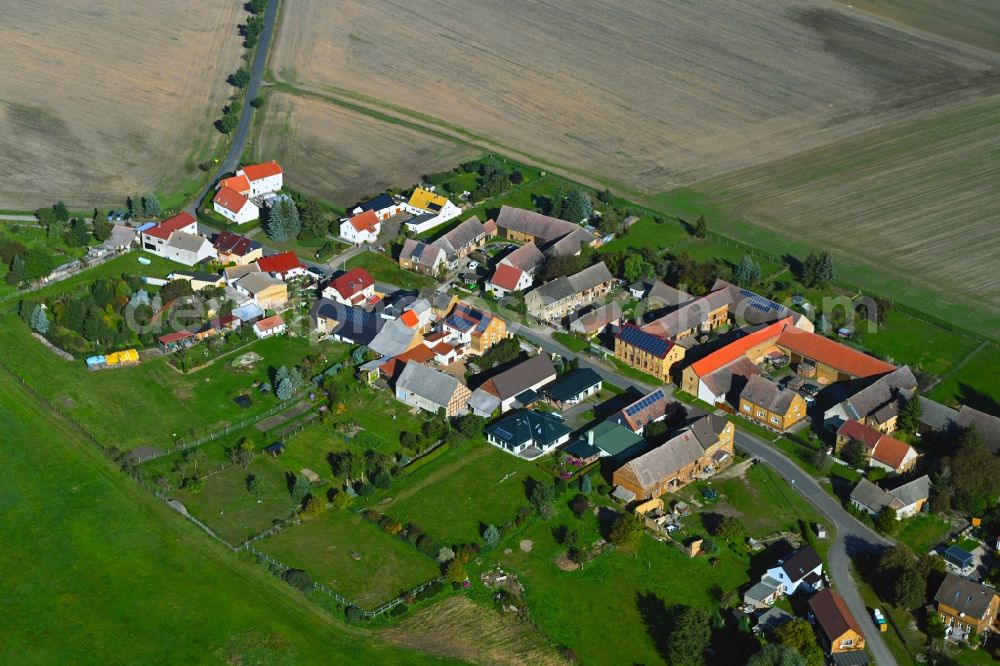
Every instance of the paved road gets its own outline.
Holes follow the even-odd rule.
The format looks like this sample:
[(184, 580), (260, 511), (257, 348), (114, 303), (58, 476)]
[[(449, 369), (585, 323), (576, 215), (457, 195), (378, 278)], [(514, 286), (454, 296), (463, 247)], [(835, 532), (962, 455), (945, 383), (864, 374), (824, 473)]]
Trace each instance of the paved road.
[(254, 109), (250, 102), (257, 97), (265, 67), (279, 5), (279, 0), (270, 0), (264, 14), (264, 23), (255, 52), (250, 72), (250, 79), (245, 91), (245, 97), (238, 125), (233, 135), (229, 152), (211, 179), (202, 187), (194, 201), (188, 206), (188, 212), (195, 216), (195, 210), (209, 190), (223, 176), (235, 170), (242, 155), (251, 128)]
[(38, 221), (35, 215), (22, 215), (8, 214), (0, 215), (0, 220), (6, 221), (21, 222), (36, 222)]

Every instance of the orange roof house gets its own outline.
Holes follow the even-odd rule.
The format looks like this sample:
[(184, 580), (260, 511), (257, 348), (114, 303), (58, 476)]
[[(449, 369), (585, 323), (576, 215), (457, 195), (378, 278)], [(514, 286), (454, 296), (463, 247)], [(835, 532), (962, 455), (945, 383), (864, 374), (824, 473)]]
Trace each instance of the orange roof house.
[(256, 181), (283, 173), (282, 169), (277, 162), (273, 160), (269, 162), (258, 164), (247, 165), (241, 170), (250, 181)]
[(234, 214), (239, 214), (248, 201), (247, 197), (229, 186), (224, 185), (219, 190), (213, 199), (213, 203), (217, 204)]
[(865, 649), (865, 638), (857, 621), (851, 613), (842, 597), (831, 589), (827, 588), (819, 592), (809, 599), (809, 607), (816, 620), (822, 644), (828, 655)]
[(219, 181), (219, 186), (220, 190), (224, 188), (229, 188), (243, 195), (248, 195), (251, 190), (249, 179), (243, 174), (239, 174)]
[(373, 210), (368, 210), (353, 216), (348, 221), (358, 232), (369, 232), (377, 235), (379, 222), (376, 212)]
[(196, 223), (196, 219), (187, 212), (182, 212), (143, 232), (144, 234), (156, 237), (165, 240), (169, 240), (170, 236), (173, 232), (182, 230)]
[(841, 381), (851, 379), (871, 377), (891, 372), (897, 368), (892, 364), (882, 361), (850, 347), (816, 334), (803, 331), (799, 329), (787, 328), (776, 341), (777, 346), (788, 353), (793, 363), (808, 362), (817, 366), (817, 376), (828, 381)]

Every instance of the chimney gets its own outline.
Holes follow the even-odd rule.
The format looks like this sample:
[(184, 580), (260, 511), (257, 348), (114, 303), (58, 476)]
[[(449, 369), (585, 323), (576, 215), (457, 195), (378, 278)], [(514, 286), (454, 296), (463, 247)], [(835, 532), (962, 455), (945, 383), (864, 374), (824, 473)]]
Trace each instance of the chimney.
[(594, 431), (590, 429), (587, 433), (587, 443), (592, 446), (594, 443)]

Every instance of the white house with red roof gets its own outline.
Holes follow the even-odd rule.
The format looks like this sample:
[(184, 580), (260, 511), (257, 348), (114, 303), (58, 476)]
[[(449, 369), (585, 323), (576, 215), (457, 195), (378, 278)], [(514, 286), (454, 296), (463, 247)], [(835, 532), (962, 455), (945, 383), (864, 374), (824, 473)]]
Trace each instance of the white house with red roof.
[(219, 189), (228, 187), (245, 197), (252, 198), (278, 192), (283, 188), (283, 172), (280, 166), (273, 160), (266, 163), (248, 165), (236, 171), (234, 176), (223, 179), (219, 182)]
[(208, 258), (216, 258), (216, 250), (209, 240), (197, 234), (197, 220), (187, 212), (183, 212), (141, 232), (141, 245), (142, 249), (153, 254), (185, 265), (192, 266)]
[(268, 273), (283, 280), (287, 280), (291, 278), (307, 275), (307, 270), (294, 252), (288, 251), (260, 258), (256, 263), (260, 271)]
[(322, 293), (322, 297), (333, 300), (341, 304), (354, 306), (361, 305), (375, 298), (376, 294), (372, 276), (364, 268), (355, 268), (331, 280)]
[(259, 218), (259, 207), (246, 196), (224, 184), (218, 191), (213, 199), (213, 207), (215, 211), (227, 219), (238, 224), (243, 224)]
[(261, 319), (254, 323), (253, 328), (254, 332), (258, 338), (265, 338), (284, 333), (286, 330), (286, 325), (280, 314), (275, 314), (273, 316)]
[(367, 210), (342, 221), (340, 227), (340, 237), (351, 244), (375, 243), (381, 230), (381, 222), (375, 210)]
[(405, 201), (393, 197), (386, 193), (382, 193), (374, 198), (359, 204), (351, 212), (353, 216), (368, 211), (373, 211), (379, 221), (383, 221), (393, 216), (403, 212), (405, 208)]
[(486, 289), (499, 298), (509, 293), (522, 291), (531, 287), (533, 282), (531, 274), (511, 264), (501, 263), (497, 266), (493, 275), (486, 283)]

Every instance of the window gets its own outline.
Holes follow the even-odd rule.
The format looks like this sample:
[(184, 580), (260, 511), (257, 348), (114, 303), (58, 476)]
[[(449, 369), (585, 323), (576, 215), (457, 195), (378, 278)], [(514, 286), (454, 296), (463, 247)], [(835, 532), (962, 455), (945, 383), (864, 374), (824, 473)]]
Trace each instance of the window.
[(743, 407), (743, 411), (747, 412), (751, 412), (751, 405), (749, 404), (744, 404)]
[(763, 411), (759, 410), (756, 412), (756, 416), (759, 417), (763, 418), (765, 415)]
[(778, 424), (779, 422), (779, 418), (776, 416), (771, 416), (770, 419), (772, 423)]
[(854, 640), (852, 639), (844, 639), (841, 643), (841, 647), (844, 648), (852, 647), (854, 644)]

